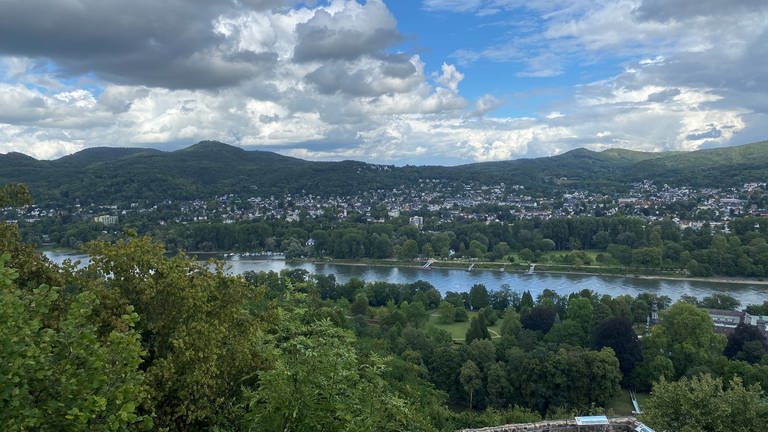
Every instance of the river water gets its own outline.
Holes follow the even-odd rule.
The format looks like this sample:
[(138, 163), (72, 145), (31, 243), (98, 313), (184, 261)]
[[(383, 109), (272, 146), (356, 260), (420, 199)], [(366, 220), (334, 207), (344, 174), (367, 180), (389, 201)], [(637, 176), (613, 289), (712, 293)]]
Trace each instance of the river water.
[[(684, 295), (691, 295), (700, 299), (715, 293), (725, 293), (738, 299), (744, 307), (749, 304), (761, 304), (768, 299), (768, 285), (728, 283), (721, 282), (634, 278), (630, 277), (545, 273), (524, 274), (492, 270), (474, 270), (470, 272), (460, 269), (444, 269), (436, 268), (429, 270), (419, 268), (300, 262), (289, 262), (277, 259), (241, 259), (229, 261), (229, 271), (233, 274), (241, 274), (247, 271), (280, 271), (284, 269), (303, 269), (312, 274), (333, 274), (339, 283), (344, 283), (354, 277), (367, 281), (384, 281), (394, 283), (411, 283), (421, 279), (428, 282), (444, 294), (448, 291), (460, 292), (469, 291), (472, 285), (482, 283), (490, 290), (498, 290), (506, 283), (514, 292), (530, 291), (534, 297), (546, 288), (563, 295), (586, 289), (613, 296), (625, 294), (633, 296), (645, 292), (668, 296), (674, 301)], [(85, 264), (89, 258), (85, 255), (57, 252), (44, 252), (53, 261), (59, 263), (66, 259), (80, 260)]]

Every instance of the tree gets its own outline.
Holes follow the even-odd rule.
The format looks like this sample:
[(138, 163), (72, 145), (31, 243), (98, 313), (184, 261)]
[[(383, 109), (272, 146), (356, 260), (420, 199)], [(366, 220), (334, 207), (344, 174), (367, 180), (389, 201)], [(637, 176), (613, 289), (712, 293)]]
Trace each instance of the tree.
[(548, 307), (536, 306), (527, 313), (522, 314), (521, 323), (527, 329), (541, 332), (545, 334), (549, 331), (557, 318), (557, 313), (555, 309)]
[(593, 323), (593, 307), (589, 298), (577, 297), (569, 299), (567, 307), (567, 318), (576, 321), (582, 328), (587, 335), (591, 331)]
[(560, 345), (585, 346), (588, 341), (588, 335), (579, 323), (571, 319), (567, 319), (567, 320), (556, 322), (545, 336), (544, 341), (548, 343), (552, 343)]
[(477, 310), (481, 308), (487, 307), (489, 304), (489, 295), (486, 287), (482, 284), (474, 284), (471, 288), (469, 294), (470, 310)]
[(530, 262), (534, 261), (535, 257), (535, 256), (534, 252), (530, 249), (528, 248), (524, 248), (518, 252), (519, 255), (521, 260), (525, 261)]
[(139, 316), (132, 312), (114, 318), (115, 329), (102, 333), (95, 323), (94, 314), (99, 302), (93, 292), (85, 290), (75, 293), (65, 293), (62, 289), (43, 285), (33, 290), (22, 289), (16, 284), (17, 272), (4, 267), (9, 255), (0, 255), (0, 422), (5, 430), (68, 431), (102, 431), (127, 430), (142, 425), (150, 426), (149, 418), (139, 413), (139, 408), (147, 399), (147, 389), (144, 383), (144, 375), (139, 369), (142, 351), (138, 333), (133, 328)]
[(503, 352), (516, 345), (522, 329), (522, 325), (520, 321), (520, 315), (511, 307), (506, 310), (501, 324), (500, 333), (501, 333), (500, 348)]
[(462, 366), (460, 371), (459, 378), (463, 388), (469, 396), (469, 408), (472, 409), (473, 405), (473, 398), (474, 392), (482, 387), (482, 376), (480, 371), (476, 364), (472, 360), (467, 360)]
[(520, 314), (524, 314), (531, 310), (534, 306), (534, 301), (530, 291), (527, 290), (522, 293), (520, 304), (518, 311)]
[(466, 334), (465, 338), (465, 342), (468, 344), (477, 339), (490, 339), (490, 335), (484, 319), (480, 314), (470, 320), (470, 326)]
[(273, 312), (262, 296), (265, 289), (249, 285), (243, 278), (226, 275), (223, 263), (215, 264), (212, 269), (185, 256), (166, 257), (162, 246), (146, 237), (122, 240), (113, 244), (98, 242), (88, 245), (87, 250), (91, 256), (91, 263), (78, 274), (77, 281), (83, 286), (92, 286), (100, 302), (95, 312), (99, 325), (109, 329), (118, 327), (113, 318), (134, 310), (141, 317), (136, 326), (142, 336), (142, 346), (147, 353), (143, 366), (157, 426), (177, 430), (226, 424), (242, 415), (241, 408), (232, 402), (241, 399), (243, 388), (254, 380), (256, 372), (266, 367), (269, 349), (264, 346), (264, 328), (274, 320)]
[(242, 430), (308, 431), (367, 430), (395, 431), (400, 430), (423, 430), (425, 420), (417, 417), (402, 397), (392, 390), (383, 378), (384, 366), (382, 359), (375, 356), (363, 357), (354, 348), (353, 334), (334, 326), (327, 320), (315, 320), (307, 309), (302, 295), (289, 294), (288, 303), (283, 303), (275, 339), (276, 357), (274, 366), (259, 373), (258, 389), (252, 388), (246, 396), (248, 412), (242, 417)]
[(635, 368), (642, 360), (642, 352), (638, 337), (635, 333), (631, 322), (627, 319), (623, 317), (616, 317), (601, 322), (596, 328), (592, 336), (592, 349), (600, 349), (604, 347), (609, 347), (613, 349), (619, 362), (620, 369), (625, 379), (629, 378)]
[(715, 333), (713, 323), (707, 312), (695, 306), (679, 301), (662, 314), (660, 324), (654, 327), (651, 335), (647, 340), (647, 352), (652, 353), (652, 356), (665, 355), (672, 361), (676, 378), (683, 376), (688, 370), (704, 366), (711, 366), (722, 352), (725, 345), (725, 338)]
[(6, 184), (0, 187), (0, 207), (5, 207), (10, 206), (17, 207), (27, 205), (32, 203), (32, 198), (26, 185), (22, 184)]
[(409, 239), (402, 244), (399, 255), (401, 259), (410, 260), (415, 259), (418, 255), (418, 244), (415, 240)]
[(446, 301), (442, 301), (438, 307), (438, 322), (442, 324), (449, 324), (454, 322), (454, 311), (455, 307), (451, 304)]
[(497, 408), (504, 408), (509, 404), (510, 400), (511, 387), (507, 379), (504, 363), (496, 362), (488, 369), (488, 379), (487, 390), (490, 404)]
[(642, 420), (657, 430), (685, 432), (728, 432), (733, 431), (756, 432), (765, 430), (765, 420), (768, 416), (768, 403), (759, 387), (755, 386), (745, 388), (739, 378), (732, 379), (725, 388), (721, 379), (705, 374), (690, 378), (686, 377), (677, 382), (669, 382), (663, 379), (653, 387), (651, 395), (644, 408), (646, 413)]
[(743, 323), (737, 326), (733, 333), (728, 335), (727, 343), (724, 350), (724, 354), (729, 358), (743, 360), (752, 363), (758, 363), (768, 351), (768, 341), (761, 331), (757, 327)]
[(739, 300), (729, 295), (720, 293), (715, 293), (710, 296), (707, 296), (703, 298), (699, 305), (701, 307), (712, 309), (734, 310), (738, 308), (740, 304)]
[(495, 260), (501, 259), (512, 251), (510, 247), (506, 242), (498, 242), (493, 248), (493, 256)]
[(500, 290), (494, 290), (489, 293), (489, 301), (492, 308), (496, 310), (501, 312), (507, 309), (511, 304), (513, 294), (508, 284), (503, 284)]
[(350, 307), (350, 310), (353, 315), (360, 315), (364, 316), (368, 315), (368, 310), (369, 304), (367, 296), (362, 292), (355, 295), (355, 300)]

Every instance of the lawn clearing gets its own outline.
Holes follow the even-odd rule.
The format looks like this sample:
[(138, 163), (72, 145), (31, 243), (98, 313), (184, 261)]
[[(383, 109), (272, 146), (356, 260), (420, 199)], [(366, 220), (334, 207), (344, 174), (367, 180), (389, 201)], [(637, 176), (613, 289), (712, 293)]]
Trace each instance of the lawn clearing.
[[(450, 334), (453, 340), (457, 342), (464, 342), (466, 334), (469, 328), (470, 322), (472, 318), (477, 316), (477, 312), (468, 312), (469, 319), (464, 322), (456, 322), (448, 324), (443, 324), (438, 322), (438, 315), (436, 314), (430, 315), (429, 324), (446, 331)], [(492, 339), (500, 337), (500, 329), (502, 320), (499, 318), (493, 326), (487, 326)]]

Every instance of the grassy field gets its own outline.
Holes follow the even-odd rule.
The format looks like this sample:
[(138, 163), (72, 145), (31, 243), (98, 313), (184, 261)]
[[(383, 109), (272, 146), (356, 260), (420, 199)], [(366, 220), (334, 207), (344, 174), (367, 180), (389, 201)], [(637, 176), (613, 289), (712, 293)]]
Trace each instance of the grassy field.
[[(628, 390), (621, 389), (614, 398), (607, 403), (605, 407), (608, 412), (617, 415), (632, 415), (633, 408)], [(650, 395), (646, 393), (637, 393), (638, 403), (642, 410)]]
[[(465, 322), (456, 322), (449, 324), (442, 324), (438, 322), (438, 315), (434, 314), (430, 316), (429, 324), (446, 331), (450, 334), (454, 341), (460, 342), (464, 342), (466, 333), (469, 328), (470, 321), (473, 317), (477, 316), (477, 312), (468, 312), (469, 320)], [(500, 337), (500, 332), (501, 318), (492, 326), (488, 326), (489, 332), (492, 338)]]

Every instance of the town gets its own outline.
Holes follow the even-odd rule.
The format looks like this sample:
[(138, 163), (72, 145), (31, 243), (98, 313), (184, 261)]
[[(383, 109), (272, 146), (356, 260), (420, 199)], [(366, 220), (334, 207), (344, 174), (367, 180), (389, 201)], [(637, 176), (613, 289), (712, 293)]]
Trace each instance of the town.
[(122, 220), (140, 217), (158, 224), (229, 223), (258, 220), (281, 220), (295, 222), (303, 218), (323, 217), (338, 220), (351, 219), (373, 223), (408, 215), (410, 223), (421, 227), (427, 217), (438, 223), (463, 221), (506, 222), (528, 219), (544, 219), (581, 216), (633, 216), (651, 221), (666, 219), (674, 221), (681, 229), (688, 228), (699, 229), (707, 222), (713, 229), (729, 232), (728, 221), (740, 216), (768, 216), (768, 200), (765, 183), (746, 183), (742, 187), (725, 189), (682, 187), (655, 184), (648, 180), (634, 184), (628, 192), (610, 194), (585, 190), (571, 190), (550, 196), (528, 194), (523, 186), (502, 184), (488, 185), (474, 183), (455, 185), (443, 180), (427, 180), (411, 186), (405, 185), (395, 189), (367, 191), (348, 196), (320, 196), (309, 194), (287, 194), (283, 196), (241, 196), (232, 194), (181, 201), (167, 199), (160, 202), (132, 202), (125, 205), (112, 204), (108, 205), (76, 202), (69, 206), (56, 206), (44, 203), (1, 210), (4, 221), (32, 224), (50, 218), (64, 221), (90, 221), (108, 226), (115, 225)]

